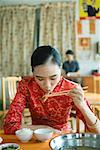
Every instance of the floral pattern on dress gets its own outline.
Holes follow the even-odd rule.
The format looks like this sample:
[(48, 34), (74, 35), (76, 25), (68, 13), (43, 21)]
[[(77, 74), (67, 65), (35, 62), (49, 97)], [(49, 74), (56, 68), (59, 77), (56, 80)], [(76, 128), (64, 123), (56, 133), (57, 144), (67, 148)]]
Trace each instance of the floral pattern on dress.
[[(20, 129), (22, 118), (22, 113), (27, 104), (28, 105), (31, 115), (33, 125), (47, 125), (60, 130), (65, 129), (67, 130), (68, 128), (68, 120), (70, 116), (71, 110), (74, 106), (78, 114), (77, 115), (78, 117), (85, 122), (85, 120), (82, 114), (74, 105), (73, 101), (71, 97), (62, 95), (63, 96), (50, 97), (45, 101), (42, 100), (42, 96), (43, 97), (45, 93), (36, 82), (34, 78), (34, 77), (23, 78), (19, 83), (16, 95), (14, 99), (9, 108), (9, 110), (5, 118), (4, 123), (4, 128), (5, 134), (14, 134), (16, 130)], [(72, 82), (62, 77), (61, 79), (53, 91), (54, 92), (65, 90), (68, 90), (74, 88), (76, 85)]]

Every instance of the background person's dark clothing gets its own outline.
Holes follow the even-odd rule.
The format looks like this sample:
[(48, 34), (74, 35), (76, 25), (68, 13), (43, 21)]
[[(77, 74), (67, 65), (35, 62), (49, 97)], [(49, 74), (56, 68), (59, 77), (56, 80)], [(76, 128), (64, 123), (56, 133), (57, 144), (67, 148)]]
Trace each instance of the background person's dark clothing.
[(77, 61), (75, 60), (71, 61), (73, 62), (66, 61), (64, 62), (62, 67), (66, 73), (67, 74), (69, 72), (75, 72), (79, 71), (80, 67), (79, 69), (79, 65)]
[(99, 8), (97, 9), (96, 9), (92, 6), (91, 5), (87, 5), (87, 10), (88, 16), (97, 16), (95, 15), (99, 12)]

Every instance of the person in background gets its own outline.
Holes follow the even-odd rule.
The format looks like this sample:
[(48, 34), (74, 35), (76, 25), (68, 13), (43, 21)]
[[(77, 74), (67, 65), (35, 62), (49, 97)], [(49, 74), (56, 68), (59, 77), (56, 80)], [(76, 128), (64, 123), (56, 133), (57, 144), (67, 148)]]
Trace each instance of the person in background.
[(68, 76), (76, 76), (80, 75), (80, 69), (78, 61), (76, 60), (75, 60), (74, 56), (75, 58), (74, 53), (72, 50), (67, 50), (65, 54), (66, 54), (66, 60), (63, 64), (62, 69), (64, 70), (64, 74)]
[[(99, 119), (95, 116), (90, 107), (88, 103), (84, 97), (84, 92), (81, 87), (77, 84), (73, 82), (68, 80), (61, 76), (61, 72), (62, 64), (61, 57), (58, 51), (54, 48), (50, 46), (41, 46), (37, 48), (36, 48), (32, 55), (31, 60), (31, 64), (33, 75), (32, 77), (27, 77), (21, 80), (19, 83), (16, 95), (10, 106), (7, 114), (4, 121), (4, 130), (5, 134), (15, 134), (15, 131), (19, 129), (24, 127), (22, 124), (22, 113), (28, 103), (29, 110), (31, 114), (32, 122), (31, 129), (33, 128), (34, 131), (34, 126), (42, 125), (46, 125), (48, 127), (52, 127), (53, 129), (68, 131), (68, 122), (72, 108), (75, 107), (77, 113), (76, 115), (82, 120), (83, 120), (88, 129), (92, 132), (99, 133), (100, 135), (100, 123)], [(27, 125), (28, 129), (29, 128), (31, 127)]]

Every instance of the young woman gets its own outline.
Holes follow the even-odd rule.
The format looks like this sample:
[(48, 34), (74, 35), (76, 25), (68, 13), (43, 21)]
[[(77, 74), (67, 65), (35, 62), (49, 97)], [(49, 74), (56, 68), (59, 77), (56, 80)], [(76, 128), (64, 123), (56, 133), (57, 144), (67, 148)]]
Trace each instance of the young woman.
[(78, 117), (83, 120), (89, 130), (93, 132), (98, 133), (100, 134), (100, 122), (91, 110), (84, 97), (84, 93), (81, 87), (73, 82), (70, 81), (66, 79), (61, 76), (61, 65), (62, 67), (61, 59), (60, 55), (57, 50), (50, 46), (41, 46), (36, 49), (33, 53), (31, 59), (31, 63), (33, 75), (33, 77), (26, 78), (19, 82), (18, 90), (14, 99), (10, 106), (9, 110), (6, 116), (4, 123), (4, 128), (5, 134), (14, 134), (16, 130), (17, 130), (21, 128), (22, 114), (23, 111), (26, 106), (26, 104), (28, 104), (31, 115), (32, 121), (32, 125), (46, 125), (59, 130), (67, 130), (68, 128), (68, 119), (69, 119), (72, 107), (75, 107), (77, 114)]

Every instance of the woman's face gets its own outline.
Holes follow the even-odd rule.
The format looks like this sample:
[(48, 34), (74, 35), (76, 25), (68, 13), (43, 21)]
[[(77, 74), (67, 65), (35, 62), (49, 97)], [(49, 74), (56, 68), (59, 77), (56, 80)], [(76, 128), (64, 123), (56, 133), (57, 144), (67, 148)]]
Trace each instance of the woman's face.
[(61, 76), (61, 68), (56, 64), (52, 62), (47, 62), (46, 64), (40, 65), (35, 67), (34, 69), (33, 76), (34, 76), (36, 81), (43, 90), (48, 93), (49, 92), (53, 91), (53, 90), (57, 84), (60, 80)]

